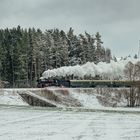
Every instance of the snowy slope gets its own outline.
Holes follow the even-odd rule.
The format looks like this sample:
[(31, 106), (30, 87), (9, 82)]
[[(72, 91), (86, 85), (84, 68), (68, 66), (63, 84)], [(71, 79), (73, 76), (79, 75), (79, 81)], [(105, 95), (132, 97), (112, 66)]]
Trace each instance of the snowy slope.
[(42, 99), (54, 104), (55, 103), (57, 107), (80, 107), (82, 106), (84, 108), (94, 108), (113, 107), (123, 107), (127, 105), (126, 99), (124, 98), (123, 94), (121, 94), (121, 89), (111, 89), (113, 90), (102, 89), (102, 95), (98, 90), (100, 89), (92, 88), (94, 89), (88, 88), (90, 89), (85, 88), (87, 89), (65, 88), (50, 88), (48, 89), (1, 89), (0, 92), (0, 104), (13, 105), (26, 105), (28, 104), (24, 101), (23, 100), (19, 94), (24, 93), (23, 91), (25, 91), (30, 94), (33, 93), (33, 95), (39, 97), (37, 98)]
[(11, 89), (1, 89), (0, 92), (0, 104), (11, 105), (29, 105), (27, 103), (22, 100), (21, 96), (18, 95), (17, 90)]
[(97, 98), (97, 94), (95, 93), (91, 94), (82, 92), (77, 92), (71, 89), (71, 93), (70, 91), (72, 97), (76, 98), (83, 106), (85, 108), (92, 108), (99, 107), (97, 108), (101, 107), (99, 108), (103, 107), (99, 102)]

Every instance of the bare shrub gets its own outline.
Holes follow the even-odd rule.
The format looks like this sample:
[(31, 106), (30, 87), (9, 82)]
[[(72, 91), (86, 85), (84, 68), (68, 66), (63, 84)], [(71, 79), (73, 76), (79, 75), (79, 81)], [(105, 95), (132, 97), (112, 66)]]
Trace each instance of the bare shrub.
[[(131, 81), (133, 82), (131, 83), (136, 83), (134, 82), (140, 80), (140, 61), (135, 64), (131, 63), (133, 62), (128, 62), (125, 67), (124, 72), (125, 76), (127, 80)], [(140, 98), (140, 92), (139, 87), (140, 85), (135, 85), (133, 84), (129, 89), (129, 91), (125, 91), (127, 100), (128, 103), (127, 103), (129, 107), (139, 106), (140, 104), (140, 100), (139, 102)]]

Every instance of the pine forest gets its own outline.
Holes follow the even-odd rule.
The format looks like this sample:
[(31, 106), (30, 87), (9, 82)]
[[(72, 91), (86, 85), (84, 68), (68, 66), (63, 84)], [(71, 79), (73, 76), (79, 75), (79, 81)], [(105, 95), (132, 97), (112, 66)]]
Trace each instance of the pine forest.
[(78, 34), (80, 35), (75, 34), (73, 29), (71, 28), (66, 32), (62, 30), (57, 29), (50, 29), (43, 32), (39, 29), (32, 28), (24, 29), (19, 26), (16, 28), (8, 29), (1, 29), (0, 32), (0, 80), (8, 82), (10, 87), (35, 87), (37, 79), (39, 79), (44, 71), (50, 69), (58, 68), (64, 66), (68, 66), (81, 65), (87, 62), (93, 62), (96, 64), (100, 62), (105, 62), (109, 63), (112, 58), (110, 49), (104, 47), (101, 37), (100, 33), (98, 32), (92, 35), (86, 32), (83, 34)]

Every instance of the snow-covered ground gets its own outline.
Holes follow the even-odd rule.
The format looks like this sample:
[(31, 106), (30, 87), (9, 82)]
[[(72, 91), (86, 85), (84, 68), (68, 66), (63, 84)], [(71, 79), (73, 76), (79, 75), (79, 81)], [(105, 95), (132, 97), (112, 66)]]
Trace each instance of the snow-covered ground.
[(3, 140), (140, 140), (140, 114), (114, 113), (92, 112), (84, 112), (57, 110), (53, 110), (45, 108), (22, 107), (8, 106), (0, 106), (0, 139)]
[(75, 98), (79, 100), (77, 101), (81, 101), (80, 102), (83, 106), (85, 108), (92, 108), (96, 107), (101, 108), (102, 106), (98, 101), (97, 97), (96, 99), (97, 95), (96, 93), (95, 93), (91, 95), (92, 94), (78, 93), (72, 92), (71, 95)]
[[(0, 105), (0, 140), (140, 140), (140, 108), (121, 108), (103, 107), (98, 101), (96, 97), (97, 95), (93, 88), (93, 94), (85, 94), (83, 89), (69, 89), (70, 93), (70, 96), (74, 97), (83, 104), (83, 107), (78, 108), (72, 107), (74, 108), (67, 108), (64, 106), (61, 108), (54, 108), (32, 107), (26, 104), (18, 94), (18, 92), (25, 90), (36, 92), (42, 89), (0, 89), (0, 104), (4, 105)], [(52, 87), (50, 90), (54, 90)]]
[[(19, 96), (17, 92), (19, 90), (15, 89), (0, 89), (0, 104), (11, 105), (27, 105), (27, 103), (22, 100), (21, 96)], [(18, 89), (21, 90), (27, 90), (25, 89)]]

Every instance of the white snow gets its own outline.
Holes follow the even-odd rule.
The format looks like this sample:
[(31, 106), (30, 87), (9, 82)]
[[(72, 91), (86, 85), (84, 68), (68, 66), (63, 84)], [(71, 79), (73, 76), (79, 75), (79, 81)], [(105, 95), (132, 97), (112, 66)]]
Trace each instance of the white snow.
[(22, 100), (21, 96), (19, 96), (16, 90), (9, 89), (5, 90), (6, 89), (1, 89), (0, 92), (0, 104), (11, 105), (27, 105), (27, 103), (26, 103)]
[(96, 99), (97, 95), (96, 93), (91, 94), (85, 93), (76, 93), (72, 91), (71, 94), (71, 96), (77, 99), (79, 100), (77, 101), (81, 101), (80, 102), (83, 106), (85, 108), (92, 108), (99, 107), (97, 108), (101, 107), (99, 108), (103, 107), (99, 102), (97, 98)]
[(101, 78), (108, 79), (119, 79), (124, 77), (123, 71), (126, 64), (130, 61), (134, 63), (135, 63), (139, 60), (138, 59), (134, 59), (128, 58), (130, 59), (122, 60), (121, 60), (117, 62), (112, 61), (109, 63), (101, 62), (96, 65), (96, 64), (89, 62), (86, 63), (86, 64), (79, 66), (81, 65), (71, 66), (66, 66), (55, 69), (45, 71), (42, 75), (42, 78), (45, 78), (58, 76), (62, 77), (60, 76), (72, 75), (77, 76), (83, 78), (85, 76), (90, 76), (90, 74), (93, 78), (95, 75), (99, 75), (103, 77)]
[[(69, 89), (71, 91), (70, 96), (72, 96), (79, 100), (84, 106), (79, 108), (49, 108), (22, 106), (16, 106), (19, 105), (25, 105), (25, 103), (18, 94), (18, 91), (24, 91), (22, 90), (32, 91), (36, 91), (39, 89), (2, 89), (0, 92), (0, 103), (7, 104), (11, 104), (8, 106), (0, 105), (0, 140), (60, 140), (118, 140), (140, 140), (140, 108), (120, 108), (104, 107), (100, 105), (96, 97), (97, 93), (91, 94), (84, 93), (83, 89)], [(78, 94), (77, 90), (81, 90)], [(15, 106), (9, 106), (11, 105), (17, 105)]]
[(59, 140), (140, 140), (140, 114), (129, 114), (113, 113), (93, 112), (85, 112), (65, 111), (61, 110), (57, 111), (38, 108), (32, 108), (18, 107), (20, 108), (10, 107), (0, 106), (0, 139), (3, 140)]

